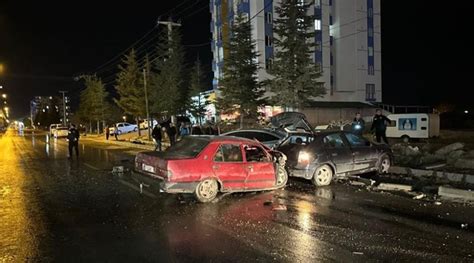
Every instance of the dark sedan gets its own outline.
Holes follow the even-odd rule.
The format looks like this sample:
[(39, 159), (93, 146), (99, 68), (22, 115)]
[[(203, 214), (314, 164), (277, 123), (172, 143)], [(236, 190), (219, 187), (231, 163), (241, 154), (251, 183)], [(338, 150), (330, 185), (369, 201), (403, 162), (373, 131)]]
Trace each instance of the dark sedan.
[(299, 177), (312, 180), (315, 185), (320, 186), (328, 185), (335, 179), (339, 177), (345, 177), (349, 175), (358, 174), (374, 171), (386, 174), (392, 162), (392, 152), (388, 145), (371, 143), (371, 142), (360, 136), (347, 132), (337, 131), (319, 133), (305, 139), (306, 135), (302, 134), (302, 138), (298, 137), (294, 140), (280, 146), (278, 150), (286, 154), (288, 159), (287, 166), (290, 176)]

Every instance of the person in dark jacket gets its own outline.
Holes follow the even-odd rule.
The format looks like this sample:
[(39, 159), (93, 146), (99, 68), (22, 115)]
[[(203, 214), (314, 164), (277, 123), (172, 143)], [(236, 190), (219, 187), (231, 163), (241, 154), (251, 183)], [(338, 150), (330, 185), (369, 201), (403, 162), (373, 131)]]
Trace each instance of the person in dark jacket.
[(111, 126), (107, 125), (104, 132), (105, 132), (106, 138), (106, 140), (108, 140), (110, 135), (110, 127)]
[(202, 135), (202, 133), (201, 129), (199, 125), (196, 125), (192, 127), (191, 132), (192, 135)]
[(177, 129), (174, 123), (170, 123), (169, 127), (166, 130), (168, 136), (170, 141), (170, 146), (174, 145), (176, 142)]
[(155, 126), (152, 132), (152, 136), (154, 140), (156, 145), (155, 147), (155, 151), (162, 151), (162, 138), (161, 127), (159, 125), (155, 125)]
[(364, 131), (365, 127), (365, 121), (361, 118), (361, 114), (360, 113), (356, 113), (356, 115), (352, 123), (351, 128), (352, 133), (359, 135), (362, 135)]
[(71, 124), (70, 127), (67, 138), (68, 139), (69, 159), (72, 159), (73, 152), (73, 148), (75, 148), (76, 157), (77, 157), (78, 159), (79, 155), (78, 143), (80, 135), (74, 124)]
[(377, 108), (375, 116), (374, 115), (371, 130), (374, 131), (375, 129), (376, 141), (380, 143), (382, 139), (386, 144), (388, 144), (388, 140), (386, 136), (386, 131), (387, 123), (390, 123), (391, 121), (390, 119), (383, 115), (381, 110)]

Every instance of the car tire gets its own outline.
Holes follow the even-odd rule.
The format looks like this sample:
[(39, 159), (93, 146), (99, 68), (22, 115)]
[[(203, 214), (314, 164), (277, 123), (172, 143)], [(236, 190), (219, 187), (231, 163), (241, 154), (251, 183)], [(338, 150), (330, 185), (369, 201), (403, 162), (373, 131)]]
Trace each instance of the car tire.
[(319, 166), (315, 171), (312, 180), (314, 185), (319, 186), (325, 186), (330, 185), (333, 179), (334, 173), (332, 169), (329, 165), (325, 164), (326, 165)]
[(138, 128), (136, 127), (132, 130), (135, 132), (139, 131), (138, 130)]
[(276, 186), (280, 188), (280, 187), (284, 187), (287, 183), (288, 179), (288, 173), (284, 166), (280, 165), (278, 167), (276, 178)]
[(410, 137), (408, 135), (404, 135), (402, 136), (401, 137), (401, 138), (403, 142), (404, 143), (408, 143), (410, 141)]
[(391, 161), (390, 157), (387, 154), (383, 154), (380, 158), (378, 168), (378, 172), (382, 174), (387, 173), (388, 173), (391, 165)]
[(218, 182), (214, 179), (206, 179), (202, 181), (196, 186), (195, 192), (195, 196), (198, 201), (204, 203), (210, 202), (215, 199), (219, 191), (219, 187)]
[(121, 129), (120, 131), (119, 129), (117, 132), (118, 135), (121, 135), (122, 133)]

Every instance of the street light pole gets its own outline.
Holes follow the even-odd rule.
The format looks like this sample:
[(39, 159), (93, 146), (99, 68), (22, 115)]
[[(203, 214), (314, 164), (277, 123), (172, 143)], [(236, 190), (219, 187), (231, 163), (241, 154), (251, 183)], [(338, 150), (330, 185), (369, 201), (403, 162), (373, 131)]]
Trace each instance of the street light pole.
[(147, 89), (147, 79), (146, 75), (147, 73), (145, 68), (143, 69), (144, 87), (145, 98), (146, 110), (146, 118), (148, 123), (147, 127), (148, 133), (148, 140), (151, 140), (150, 120), (149, 111), (149, 105)]
[(62, 93), (63, 105), (63, 125), (65, 126), (67, 125), (66, 118), (66, 106), (65, 97), (65, 93), (67, 93), (67, 91), (59, 91), (59, 93)]

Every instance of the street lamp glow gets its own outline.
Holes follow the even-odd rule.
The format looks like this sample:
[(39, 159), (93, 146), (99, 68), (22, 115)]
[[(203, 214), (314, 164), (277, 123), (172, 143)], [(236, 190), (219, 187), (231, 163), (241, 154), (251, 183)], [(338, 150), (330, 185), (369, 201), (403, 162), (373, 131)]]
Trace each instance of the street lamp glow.
[(4, 65), (0, 63), (0, 74), (2, 74), (4, 70)]
[(467, 114), (470, 112), (467, 110), (465, 110), (464, 113)]
[(4, 107), (4, 110), (7, 111), (10, 109), (8, 107)]
[(7, 94), (2, 94), (2, 98), (6, 99), (7, 98)]
[(123, 118), (124, 122), (126, 121), (126, 116), (121, 117)]

